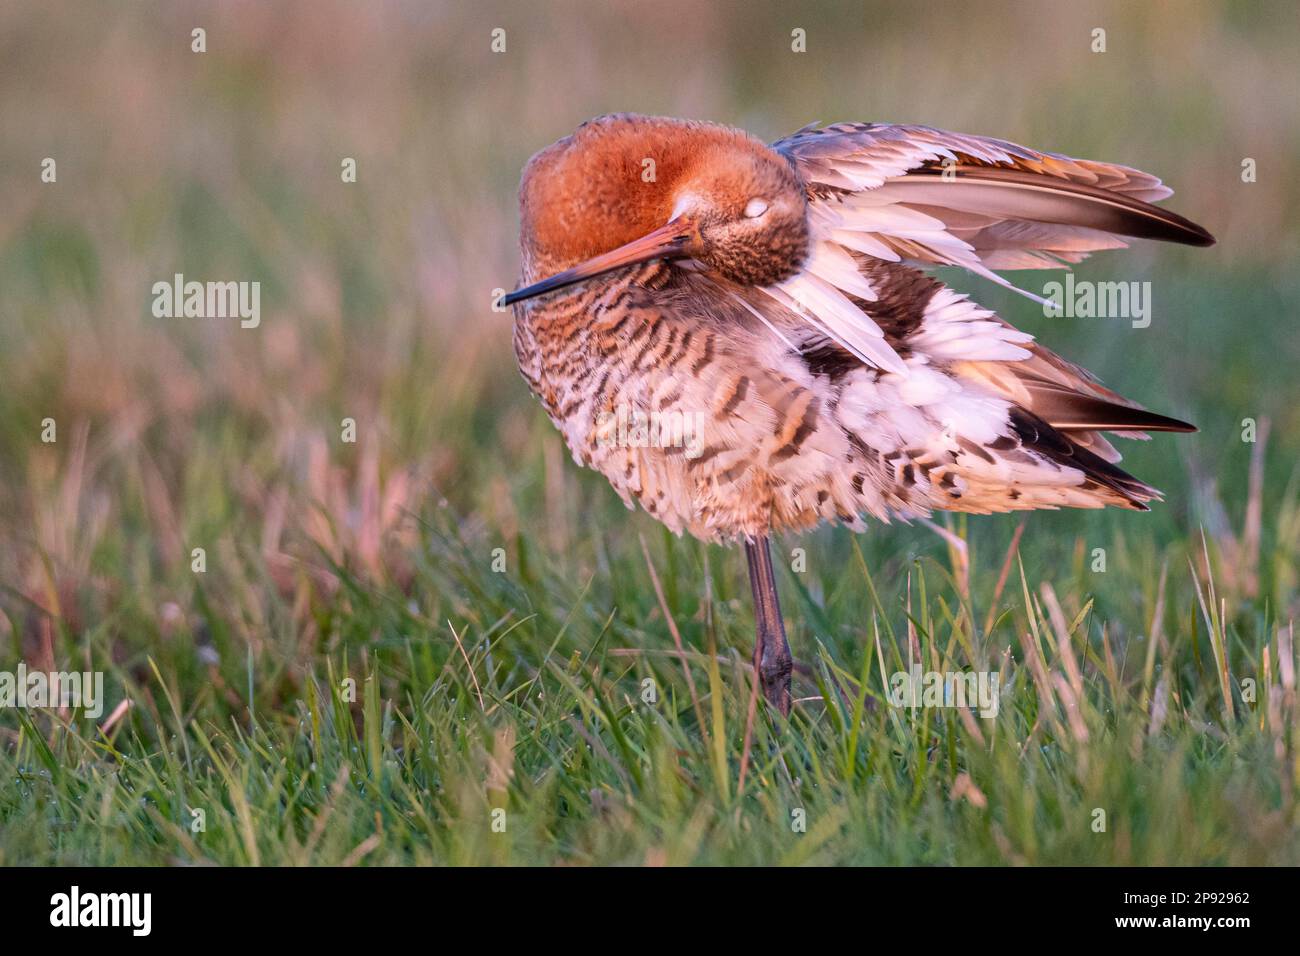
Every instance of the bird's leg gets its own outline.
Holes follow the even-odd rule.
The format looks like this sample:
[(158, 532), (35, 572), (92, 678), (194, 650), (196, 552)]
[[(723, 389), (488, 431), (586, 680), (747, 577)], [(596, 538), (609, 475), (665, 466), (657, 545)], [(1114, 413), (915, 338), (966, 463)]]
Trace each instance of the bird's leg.
[(751, 586), (754, 599), (757, 629), (754, 662), (767, 701), (783, 715), (788, 716), (791, 705), (791, 673), (793, 664), (780, 609), (768, 538), (763, 536), (745, 544)]

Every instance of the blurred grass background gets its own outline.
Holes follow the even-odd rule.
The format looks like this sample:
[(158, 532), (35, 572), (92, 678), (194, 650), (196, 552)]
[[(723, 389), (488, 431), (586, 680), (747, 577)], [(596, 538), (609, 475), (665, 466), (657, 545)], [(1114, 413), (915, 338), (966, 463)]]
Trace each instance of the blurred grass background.
[[(0, 8), (0, 669), (98, 667), (131, 710), (103, 733), (76, 715), (0, 715), (0, 861), (513, 862), (1297, 862), (1294, 729), (1277, 629), (1295, 615), (1300, 595), (1295, 461), (1300, 450), (1296, 276), (1300, 153), (1294, 12), (1287, 3), (665, 3), (19, 2)], [(751, 619), (739, 556), (668, 537), (645, 516), (627, 514), (599, 476), (578, 472), (514, 369), (509, 317), (489, 304), (518, 274), (515, 187), (527, 157), (595, 114), (624, 110), (713, 119), (774, 139), (816, 119), (919, 122), (1148, 169), (1176, 189), (1171, 205), (1219, 237), (1210, 251), (1142, 245), (1083, 263), (1080, 278), (1153, 282), (1154, 322), (1047, 319), (1029, 302), (957, 276), (952, 280), (1124, 394), (1200, 425), (1201, 433), (1123, 446), (1130, 469), (1169, 495), (1151, 514), (1034, 513), (1018, 542), (1028, 581), (994, 587), (1018, 518), (952, 523), (970, 546), (971, 596), (963, 596), (946, 543), (922, 527), (823, 532), (783, 545), (808, 549), (808, 574), (783, 578), (796, 657), (860, 676), (882, 627), (884, 656), (941, 640), (961, 667), (1005, 659), (1022, 682), (1000, 743), (983, 746), (955, 716), (920, 731), (885, 708), (855, 714), (851, 699), (807, 702), (794, 733), (744, 735)], [(1021, 642), (1050, 617), (1047, 584), (1084, 662), (1084, 734), (1051, 731), (1056, 684), (1032, 679)], [(188, 279), (261, 281), (262, 322), (153, 318), (151, 285), (180, 271)], [(706, 700), (691, 703), (638, 538), (644, 535), (686, 645), (721, 656), (692, 658)], [(479, 826), (494, 798), (511, 803), (529, 823), (497, 843)], [(789, 844), (788, 805), (822, 805), (818, 839)], [(1084, 814), (1102, 800), (1128, 811), (1119, 833), (1091, 834)], [(658, 723), (636, 704), (645, 676), (665, 687)], [(1278, 684), (1279, 696), (1243, 701), (1238, 678)], [(208, 833), (187, 832), (198, 792), (212, 813)], [(932, 609), (904, 613), (926, 573)], [(338, 697), (345, 672), (365, 687), (354, 706)], [(1246, 418), (1267, 424), (1262, 444), (1241, 441)], [(1232, 671), (1237, 700), (1228, 715), (1219, 665)], [(1071, 756), (1024, 751), (1044, 735)], [(357, 444), (340, 442), (342, 418), (357, 420)], [(1152, 712), (1163, 673), (1170, 718)], [(358, 182), (341, 182), (342, 158), (357, 159)], [(207, 53), (190, 52), (193, 28), (206, 29)], [(191, 572), (192, 548), (206, 548), (207, 572)], [(56, 420), (58, 442), (40, 442), (43, 418)], [(1097, 547), (1108, 549), (1107, 573), (1089, 571)], [(40, 182), (44, 158), (57, 160), (57, 183)], [(807, 53), (791, 52), (792, 29), (806, 29)], [(1243, 158), (1257, 160), (1258, 182), (1241, 181)], [(1093, 28), (1106, 29), (1107, 52), (1091, 53)], [(1203, 615), (1196, 586), (1217, 588)]]

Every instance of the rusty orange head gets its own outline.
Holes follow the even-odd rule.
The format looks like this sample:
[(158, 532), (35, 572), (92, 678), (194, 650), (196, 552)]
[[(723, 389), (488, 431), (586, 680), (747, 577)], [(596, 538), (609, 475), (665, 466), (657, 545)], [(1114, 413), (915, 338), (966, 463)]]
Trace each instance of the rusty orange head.
[(797, 271), (809, 247), (804, 187), (788, 161), (743, 131), (708, 123), (624, 114), (598, 118), (534, 156), (525, 169), (520, 189), (521, 235), (525, 279), (533, 283), (504, 297), (507, 304), (537, 296), (630, 265), (656, 259), (691, 258), (700, 261), (733, 282), (762, 285), (778, 282)]

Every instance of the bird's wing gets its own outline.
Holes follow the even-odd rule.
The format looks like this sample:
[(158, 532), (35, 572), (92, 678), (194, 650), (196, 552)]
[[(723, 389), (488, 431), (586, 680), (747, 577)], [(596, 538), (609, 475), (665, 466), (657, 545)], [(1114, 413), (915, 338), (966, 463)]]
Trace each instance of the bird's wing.
[[(867, 363), (896, 372), (903, 364), (870, 317), (877, 292), (860, 271), (855, 253), (887, 262), (960, 266), (1013, 289), (994, 269), (1050, 268), (1079, 261), (1095, 250), (1125, 247), (1124, 237), (1154, 238), (1197, 245), (1209, 245), (1214, 239), (1198, 225), (1150, 203), (1172, 194), (1156, 177), (1126, 167), (1041, 152), (999, 140), (916, 126), (884, 124), (840, 124), (804, 129), (772, 145), (793, 164), (806, 185), (813, 236), (809, 257), (798, 274), (765, 291)], [(983, 344), (994, 350), (1016, 340), (983, 319), (965, 333), (992, 332)]]

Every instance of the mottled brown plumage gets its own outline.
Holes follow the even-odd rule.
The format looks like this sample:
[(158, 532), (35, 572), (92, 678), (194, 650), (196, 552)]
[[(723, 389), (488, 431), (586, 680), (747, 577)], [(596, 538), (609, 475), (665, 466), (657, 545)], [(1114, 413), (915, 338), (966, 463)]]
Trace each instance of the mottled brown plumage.
[(740, 131), (706, 123), (623, 115), (595, 119), (532, 158), (520, 190), (523, 288), (507, 298), (516, 308), (515, 346), (520, 368), (579, 462), (602, 472), (628, 505), (638, 504), (673, 530), (706, 539), (747, 541), (762, 632), (773, 658), (760, 660), (770, 700), (788, 707), (788, 661), (766, 552), (766, 535), (832, 521), (861, 529), (864, 517), (913, 517), (939, 509), (984, 513), (1033, 508), (1122, 506), (1143, 510), (1159, 493), (1116, 467), (1119, 456), (1102, 431), (1143, 438), (1146, 431), (1192, 429), (1184, 423), (1147, 412), (920, 270), (926, 265), (959, 265), (1001, 283), (992, 269), (1057, 267), (1136, 236), (1207, 245), (1208, 232), (1150, 202), (1168, 195), (1157, 179), (1135, 170), (1038, 152), (1004, 142), (918, 127), (859, 124), (804, 130), (769, 147)]

